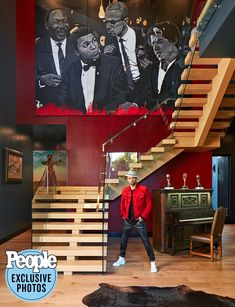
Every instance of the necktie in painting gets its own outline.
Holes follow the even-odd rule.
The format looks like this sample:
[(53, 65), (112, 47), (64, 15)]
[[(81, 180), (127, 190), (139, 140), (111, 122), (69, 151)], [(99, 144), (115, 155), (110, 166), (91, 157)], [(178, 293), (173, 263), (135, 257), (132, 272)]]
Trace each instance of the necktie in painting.
[(127, 77), (128, 85), (128, 86), (133, 87), (134, 82), (133, 81), (130, 65), (129, 61), (125, 48), (124, 43), (123, 43), (124, 41), (121, 37), (119, 40), (121, 47), (124, 60), (125, 68)]
[(59, 62), (60, 72), (61, 76), (63, 74), (64, 66), (65, 58), (61, 47), (62, 43), (57, 43), (58, 49), (58, 56)]

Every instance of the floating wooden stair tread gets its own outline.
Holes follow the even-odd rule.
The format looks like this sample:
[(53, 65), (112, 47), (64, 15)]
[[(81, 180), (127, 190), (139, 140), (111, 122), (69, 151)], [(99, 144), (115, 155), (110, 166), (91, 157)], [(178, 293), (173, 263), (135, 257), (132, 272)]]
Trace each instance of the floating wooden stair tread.
[(130, 163), (129, 166), (129, 168), (138, 168), (136, 169), (142, 168), (142, 163)]
[(211, 137), (224, 137), (225, 136), (225, 132), (217, 131), (209, 131), (208, 136)]
[(167, 139), (163, 139), (158, 145), (161, 146), (171, 146), (176, 144), (176, 140), (172, 138), (170, 139), (171, 138)]
[(225, 93), (226, 94), (232, 95), (230, 94), (234, 95), (235, 93), (235, 84), (229, 84)]
[(212, 89), (212, 85), (210, 84), (181, 84), (178, 90), (178, 94), (182, 95), (183, 94), (204, 94), (204, 95), (208, 94), (211, 90)]
[(172, 118), (185, 119), (189, 119), (189, 118), (193, 119), (197, 119), (201, 116), (203, 112), (200, 110), (177, 110), (172, 113)]
[(153, 161), (154, 159), (152, 155), (141, 155), (140, 158), (141, 161)]
[(174, 137), (177, 137), (175, 138), (180, 137), (189, 137), (193, 138), (195, 136), (195, 132), (183, 132), (175, 131), (174, 133)]
[(85, 192), (90, 191), (98, 191), (98, 186), (58, 186), (56, 187), (57, 191), (81, 191)]
[(103, 264), (104, 266), (104, 271), (106, 271), (106, 262), (105, 260), (102, 264), (102, 260), (93, 260), (85, 261), (87, 260), (69, 261), (65, 261), (59, 260), (57, 266), (57, 271), (61, 272), (102, 272)]
[(118, 184), (119, 183), (119, 179), (107, 179), (109, 178), (105, 179), (105, 183), (108, 184)]
[(221, 119), (229, 119), (234, 117), (235, 115), (235, 110), (219, 110), (216, 115), (216, 118)]
[[(40, 195), (36, 194), (34, 198), (36, 200), (51, 200), (49, 199), (54, 200), (84, 200), (84, 199), (88, 200), (93, 200), (97, 199), (97, 194), (82, 195), (76, 194), (44, 194)], [(103, 195), (101, 193), (100, 195), (101, 199)]]
[(39, 234), (35, 234), (32, 238), (32, 242), (36, 243), (41, 242), (53, 242), (55, 243), (68, 242), (85, 243), (93, 243), (91, 242), (98, 243), (107, 242), (107, 234), (75, 234), (77, 235), (71, 234), (42, 234), (44, 235)]
[[(50, 194), (61, 194), (65, 193), (76, 194), (83, 194), (81, 195), (87, 194), (91, 194), (98, 193), (98, 187), (96, 186), (87, 187), (79, 186), (58, 186), (56, 187), (48, 187), (50, 188), (44, 187), (40, 187), (37, 189), (37, 193), (40, 194)], [(101, 187), (101, 192), (103, 189), (103, 187)]]
[[(186, 131), (188, 132), (175, 131), (174, 133), (174, 137), (177, 138), (183, 137), (184, 139), (185, 137), (194, 138), (195, 136), (195, 130), (194, 132), (190, 132)], [(215, 132), (209, 132), (208, 136), (213, 137), (224, 137), (226, 133), (217, 131)]]
[(166, 150), (165, 149), (164, 147), (156, 146), (157, 147), (152, 147), (150, 151), (152, 153), (162, 153)]
[(217, 65), (220, 61), (222, 59), (218, 58), (203, 58), (199, 56), (199, 51), (195, 51), (194, 54), (191, 50), (187, 55), (185, 59), (185, 65), (192, 65), (190, 64), (197, 65)]
[(212, 126), (211, 127), (212, 131), (214, 128), (215, 130), (218, 129), (216, 130), (226, 129), (230, 126), (230, 122), (213, 122)]
[[(97, 204), (95, 203), (66, 203), (55, 203), (37, 202), (33, 202), (32, 204), (32, 208), (35, 209), (77, 209), (81, 208), (86, 209), (95, 209), (97, 208)], [(109, 204), (107, 203), (105, 203), (105, 208), (107, 209)]]
[[(96, 191), (91, 191), (93, 190), (89, 191), (79, 191), (75, 192), (77, 191), (72, 192), (74, 191), (64, 190), (66, 191), (61, 191), (58, 193), (56, 194), (59, 195), (79, 195), (80, 199), (82, 197), (86, 199), (87, 197), (88, 199), (90, 195), (96, 195), (98, 194), (98, 190)], [(100, 193), (104, 192), (102, 191), (104, 190), (100, 190)]]
[(118, 171), (118, 176), (126, 176), (127, 172), (128, 171)]
[[(48, 246), (47, 244), (46, 249), (48, 252), (48, 254), (53, 254), (57, 256), (107, 256), (107, 247), (97, 246), (80, 246), (80, 245), (76, 247), (64, 246)], [(37, 246), (36, 249), (41, 250), (45, 249), (45, 246)]]
[(211, 80), (215, 77), (217, 73), (217, 69), (209, 68), (191, 68), (187, 69), (184, 69), (184, 70), (181, 75), (181, 80)]
[(197, 128), (199, 124), (197, 123), (199, 122), (172, 122), (170, 125), (170, 129), (175, 129), (173, 128), (177, 129), (181, 128), (182, 129), (193, 129)]
[(104, 230), (102, 229), (107, 230), (108, 226), (108, 224), (107, 222), (101, 223), (103, 222), (87, 222), (79, 223), (59, 222), (33, 222), (32, 225), (32, 229), (35, 230)]
[(180, 107), (203, 107), (207, 102), (207, 98), (178, 98), (175, 103), (175, 107), (179, 108)]
[(222, 102), (220, 106), (221, 107), (235, 107), (235, 97), (233, 98), (223, 98)]
[[(84, 212), (80, 213), (76, 212), (45, 212), (41, 213), (37, 212), (33, 212), (32, 214), (32, 218), (35, 219), (100, 219), (103, 217), (102, 212)], [(105, 212), (104, 217), (106, 219), (108, 218), (108, 214), (109, 213)]]

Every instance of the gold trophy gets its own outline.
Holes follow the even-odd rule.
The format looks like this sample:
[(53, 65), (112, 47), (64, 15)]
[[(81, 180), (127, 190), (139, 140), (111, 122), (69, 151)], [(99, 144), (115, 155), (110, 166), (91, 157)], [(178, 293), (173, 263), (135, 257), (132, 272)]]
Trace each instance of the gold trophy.
[(166, 174), (167, 186), (163, 189), (173, 189), (175, 188), (171, 186), (170, 179), (170, 174)]
[(196, 175), (196, 179), (197, 185), (195, 189), (205, 189), (201, 186), (200, 181), (200, 175)]
[(187, 173), (183, 173), (183, 183), (184, 183), (182, 187), (182, 189), (188, 189), (188, 186), (186, 184), (187, 177)]

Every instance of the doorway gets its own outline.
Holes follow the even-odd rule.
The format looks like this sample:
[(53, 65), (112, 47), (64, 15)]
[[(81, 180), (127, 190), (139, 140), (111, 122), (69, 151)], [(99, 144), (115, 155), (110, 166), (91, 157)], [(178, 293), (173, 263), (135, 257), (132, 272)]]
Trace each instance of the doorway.
[(229, 156), (213, 156), (212, 159), (212, 187), (213, 191), (212, 196), (212, 205), (214, 210), (220, 206), (225, 207), (227, 210), (227, 215), (231, 214), (230, 213), (230, 196), (231, 174), (231, 157)]

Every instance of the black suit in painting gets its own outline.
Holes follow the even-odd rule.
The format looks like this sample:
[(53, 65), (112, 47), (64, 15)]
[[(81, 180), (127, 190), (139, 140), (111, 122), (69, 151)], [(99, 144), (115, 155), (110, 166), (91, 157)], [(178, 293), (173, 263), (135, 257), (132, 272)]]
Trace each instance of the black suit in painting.
[[(117, 109), (119, 105), (126, 102), (126, 93), (127, 87), (126, 76), (122, 66), (120, 60), (114, 57), (101, 54), (99, 58), (96, 62), (96, 69), (95, 82), (94, 97), (92, 107), (93, 110), (103, 110), (112, 111)], [(82, 65), (79, 57), (76, 62), (74, 62), (66, 72), (60, 96), (60, 102), (61, 106), (82, 111), (84, 113), (86, 113), (85, 101), (83, 91), (82, 83), (81, 79), (82, 75)]]
[[(57, 74), (57, 73), (52, 53), (50, 38), (46, 36), (46, 38), (39, 40), (36, 44), (36, 98), (41, 104), (45, 105), (48, 103), (53, 102), (58, 106), (58, 95), (61, 89), (61, 84), (55, 87), (51, 87), (46, 85), (39, 81), (41, 76), (48, 74)], [(70, 64), (77, 59), (74, 50), (73, 44), (70, 38), (67, 38), (66, 45), (66, 52), (64, 66), (64, 73), (65, 73)], [(62, 76), (63, 78), (63, 73)]]
[[(139, 106), (140, 106), (144, 105), (140, 99), (140, 95), (142, 91), (145, 84), (144, 80), (142, 78), (142, 70), (138, 61), (138, 57), (136, 58), (137, 64), (136, 62), (140, 75), (140, 76), (138, 80), (134, 82), (132, 86), (128, 88), (127, 96), (127, 100), (130, 102), (135, 103)], [(120, 48), (118, 42), (118, 38), (115, 36), (111, 35), (107, 35), (105, 39), (105, 44), (106, 46), (111, 45), (113, 46), (113, 50), (111, 54), (108, 55), (119, 58), (121, 62), (122, 60)], [(141, 29), (136, 29), (130, 28), (135, 31), (135, 40), (136, 38), (135, 50), (132, 51), (136, 53), (136, 50), (139, 45), (144, 45), (145, 43), (144, 38), (142, 35)], [(102, 47), (102, 52), (104, 52), (105, 45), (103, 49)]]
[(179, 86), (181, 69), (179, 64), (177, 60), (176, 60), (167, 71), (164, 77), (161, 88), (160, 93), (158, 90), (158, 82), (159, 66), (159, 62), (154, 62), (146, 69), (145, 74), (146, 79), (148, 79), (147, 84), (143, 92), (143, 100), (146, 101), (146, 105), (150, 110), (156, 105), (160, 103), (164, 100), (168, 98), (176, 98), (177, 94), (177, 90)]

